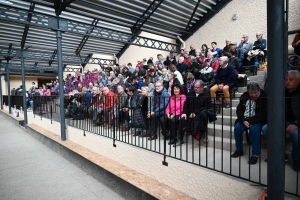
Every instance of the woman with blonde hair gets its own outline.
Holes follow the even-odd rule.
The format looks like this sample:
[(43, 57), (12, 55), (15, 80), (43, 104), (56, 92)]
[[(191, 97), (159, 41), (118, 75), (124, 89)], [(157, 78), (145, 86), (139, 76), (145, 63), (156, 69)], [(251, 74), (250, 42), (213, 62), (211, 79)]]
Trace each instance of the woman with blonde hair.
[(169, 69), (169, 71), (175, 74), (176, 76), (176, 77), (182, 86), (184, 84), (182, 76), (180, 72), (178, 71), (176, 66), (172, 64), (170, 64)]

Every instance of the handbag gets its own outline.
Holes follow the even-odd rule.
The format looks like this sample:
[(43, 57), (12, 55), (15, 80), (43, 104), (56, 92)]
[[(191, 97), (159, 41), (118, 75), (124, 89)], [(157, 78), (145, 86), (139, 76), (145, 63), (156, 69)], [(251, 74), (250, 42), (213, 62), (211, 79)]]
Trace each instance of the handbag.
[(144, 116), (141, 108), (136, 108), (138, 109), (134, 109), (133, 112), (132, 123), (132, 127), (139, 128), (146, 128), (146, 120)]

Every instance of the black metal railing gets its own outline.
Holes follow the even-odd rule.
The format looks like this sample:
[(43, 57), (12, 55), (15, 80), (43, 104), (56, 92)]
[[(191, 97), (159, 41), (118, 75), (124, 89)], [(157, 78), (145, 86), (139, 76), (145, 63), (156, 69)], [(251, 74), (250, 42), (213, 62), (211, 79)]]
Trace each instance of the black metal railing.
[[(261, 131), (264, 124), (266, 124), (265, 113), (266, 105), (261, 105), (263, 101), (259, 101), (260, 113), (256, 123), (260, 124), (258, 134), (255, 138), (253, 130), (242, 131), (240, 126), (241, 144), (243, 148), (243, 154), (234, 159), (231, 155), (237, 150), (236, 143), (236, 124), (245, 111), (237, 108), (238, 104), (247, 108), (252, 109), (252, 104), (247, 104), (246, 101), (239, 98), (230, 99), (231, 108), (225, 108), (223, 104), (224, 98), (218, 97), (216, 101), (205, 100), (205, 108), (202, 112), (206, 117), (210, 111), (210, 115), (217, 115), (217, 120), (207, 121), (207, 127), (206, 134), (208, 138), (208, 142), (202, 139), (203, 135), (197, 131), (191, 130), (187, 128), (190, 119), (187, 115), (188, 120), (183, 122), (183, 144), (174, 145), (169, 143), (175, 136), (170, 135), (170, 131), (175, 130), (175, 134), (179, 128), (180, 117), (177, 120), (174, 127), (167, 124), (171, 121), (163, 112), (166, 110), (161, 110), (157, 117), (151, 121), (151, 118), (147, 118), (149, 108), (155, 104), (160, 104), (151, 97), (148, 97), (146, 104), (142, 103), (136, 104), (131, 107), (127, 105), (128, 101), (123, 97), (111, 97), (104, 100), (99, 97), (90, 97), (70, 96), (66, 95), (64, 104), (65, 108), (66, 124), (72, 127), (83, 130), (84, 137), (86, 131), (100, 135), (109, 138), (113, 139), (113, 145), (116, 146), (115, 140), (163, 155), (163, 164), (168, 166), (167, 157), (169, 157), (206, 168), (252, 182), (254, 185), (267, 186), (267, 140)], [(59, 98), (56, 96), (45, 97), (33, 96), (33, 113), (43, 118), (46, 118), (60, 122), (59, 103)], [(287, 163), (285, 168), (286, 172), (286, 192), (293, 195), (299, 196), (298, 172), (293, 171), (293, 167)], [(150, 140), (140, 135), (136, 136), (139, 131), (148, 133), (155, 122), (157, 122), (156, 134), (157, 138)], [(258, 143), (259, 154), (256, 165), (250, 162), (252, 154), (255, 152), (253, 148)], [(145, 124), (134, 127), (133, 119), (135, 115), (139, 115)], [(286, 150), (288, 153), (292, 151), (292, 140), (286, 137)], [(196, 101), (200, 101), (194, 97), (186, 97), (193, 105), (197, 105)], [(197, 110), (198, 108), (192, 106), (189, 113)], [(292, 157), (288, 156), (289, 161), (293, 161)], [(177, 133), (176, 138), (180, 137), (180, 133)]]
[[(10, 98), (11, 106), (12, 108), (17, 107), (15, 108), (20, 110), (21, 107), (23, 107), (23, 96), (19, 96), (11, 95)], [(8, 97), (7, 95), (3, 95), (3, 105), (4, 103), (7, 107), (8, 105)]]

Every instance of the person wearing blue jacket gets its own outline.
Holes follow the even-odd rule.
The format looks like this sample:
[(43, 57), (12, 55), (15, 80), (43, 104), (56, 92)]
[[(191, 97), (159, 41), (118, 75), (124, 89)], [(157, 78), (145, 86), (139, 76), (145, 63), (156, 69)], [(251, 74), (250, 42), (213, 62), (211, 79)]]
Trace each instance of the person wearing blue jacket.
[(219, 58), (220, 67), (218, 68), (216, 77), (215, 78), (215, 82), (216, 84), (212, 87), (210, 88), (210, 92), (213, 103), (216, 99), (216, 92), (219, 91), (223, 91), (225, 99), (226, 107), (226, 108), (230, 108), (230, 94), (229, 92), (230, 88), (234, 87), (236, 78), (234, 68), (231, 64), (228, 64), (228, 58), (227, 56), (223, 56)]
[(82, 105), (83, 107), (83, 111), (84, 117), (87, 117), (87, 113), (88, 109), (91, 105), (91, 100), (93, 95), (92, 94), (88, 89), (84, 87), (83, 90), (85, 93), (83, 97)]
[(142, 135), (142, 137), (149, 137), (148, 140), (153, 140), (157, 139), (157, 135), (156, 131), (158, 126), (158, 122), (160, 117), (164, 116), (165, 112), (165, 110), (169, 102), (169, 98), (170, 96), (167, 90), (164, 88), (163, 83), (164, 82), (158, 81), (155, 84), (155, 91), (153, 92), (153, 96), (152, 103), (150, 106), (147, 116), (150, 120), (151, 125), (149, 129), (150, 130), (147, 130), (146, 134)]
[[(264, 58), (266, 55), (267, 51), (265, 50), (267, 46), (267, 42), (266, 39), (261, 38), (263, 37), (263, 34), (261, 33), (256, 33), (257, 42), (256, 40), (253, 45), (253, 50), (254, 50), (258, 49), (263, 51), (264, 53)], [(258, 57), (255, 57), (254, 60), (254, 65), (257, 66), (258, 66), (259, 62), (259, 61)]]

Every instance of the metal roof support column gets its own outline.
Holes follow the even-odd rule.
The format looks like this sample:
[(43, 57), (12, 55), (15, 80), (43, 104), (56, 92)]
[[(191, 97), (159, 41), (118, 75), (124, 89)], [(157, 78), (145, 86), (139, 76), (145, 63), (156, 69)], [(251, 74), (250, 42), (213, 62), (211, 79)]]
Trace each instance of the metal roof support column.
[(58, 16), (55, 18), (49, 18), (48, 21), (49, 27), (53, 29), (52, 30), (56, 31), (57, 47), (57, 57), (58, 65), (59, 85), (59, 91), (60, 109), (61, 129), (61, 140), (64, 141), (66, 140), (66, 128), (65, 119), (64, 100), (64, 91), (63, 76), (62, 49), (62, 33), (60, 32), (68, 30), (67, 29), (67, 21), (61, 20)]
[[(66, 131), (65, 120), (64, 101), (64, 88), (63, 77), (63, 73), (62, 54), (62, 43), (61, 41), (62, 37), (61, 32), (60, 30), (56, 30), (57, 46), (58, 67), (59, 81), (59, 90), (60, 108), (61, 127), (61, 140), (64, 141), (66, 140)], [(58, 25), (59, 23), (59, 17), (58, 19)]]
[(26, 96), (26, 91), (25, 76), (25, 72), (24, 59), (28, 56), (28, 52), (27, 51), (22, 49), (23, 50), (18, 50), (17, 52), (17, 56), (21, 58), (21, 64), (22, 78), (22, 82), (23, 98), (23, 102), (24, 118), (24, 126), (25, 128), (28, 123), (27, 117), (27, 113)]
[(1, 101), (0, 109), (3, 109), (3, 101), (2, 88), (2, 77), (0, 74), (0, 103)]
[(282, 38), (284, 38), (284, 0), (267, 0), (267, 13), (268, 49), (268, 63), (272, 69), (268, 71), (268, 132), (272, 133), (272, 137), (268, 137), (268, 150), (267, 148), (268, 156), (267, 178), (268, 192), (268, 199), (284, 199), (285, 183), (285, 117), (285, 102), (284, 89), (285, 91), (283, 69), (286, 65), (284, 54), (284, 50), (286, 47)]

